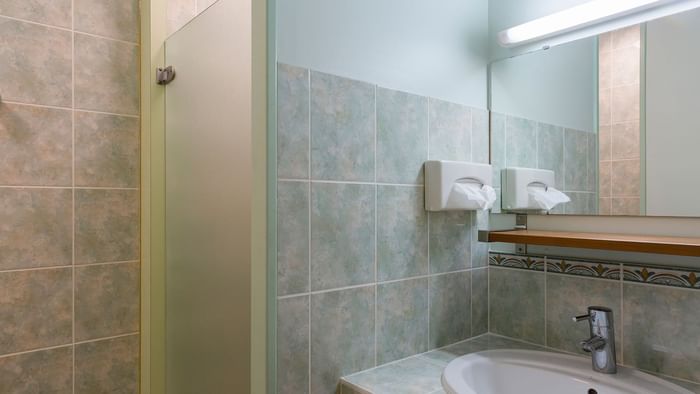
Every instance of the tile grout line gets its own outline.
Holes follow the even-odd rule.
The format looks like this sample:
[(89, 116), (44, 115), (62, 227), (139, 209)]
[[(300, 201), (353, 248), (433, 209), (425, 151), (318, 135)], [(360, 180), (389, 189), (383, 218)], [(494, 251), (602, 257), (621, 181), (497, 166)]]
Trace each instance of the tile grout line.
[(312, 231), (312, 194), (313, 190), (311, 181), (312, 177), (312, 136), (311, 113), (311, 70), (307, 68), (307, 75), (308, 93), (307, 97), (308, 103), (307, 107), (308, 133), (307, 145), (308, 153), (308, 191), (309, 195), (308, 202), (308, 213), (307, 217), (308, 221), (308, 283), (307, 287), (309, 291), (307, 298), (308, 306), (308, 343), (307, 347), (308, 357), (308, 381), (307, 383), (309, 392), (311, 392), (311, 374), (312, 370), (311, 365), (311, 336), (312, 314), (312, 300), (311, 293), (312, 285), (311, 281), (312, 259), (311, 243)]
[(75, 350), (76, 334), (76, 235), (76, 205), (75, 172), (76, 140), (75, 125), (76, 121), (75, 104), (75, 43), (76, 39), (75, 26), (75, 0), (71, 0), (71, 97), (71, 159), (71, 180), (72, 202), (72, 235), (72, 263), (71, 273), (72, 287), (72, 317), (72, 344), (71, 348), (72, 354), (72, 392), (75, 394), (76, 386), (76, 354)]
[(30, 186), (26, 185), (0, 185), (0, 189), (65, 189), (88, 190), (118, 190), (135, 191), (139, 191), (139, 188), (130, 188), (108, 187), (99, 187), (73, 186), (69, 185), (65, 186), (46, 186), (34, 185)]
[(378, 198), (377, 171), (377, 136), (378, 132), (377, 121), (377, 86), (373, 85), (374, 97), (374, 252), (374, 333), (374, 366), (377, 366), (378, 352), (378, 321), (377, 317), (378, 313), (378, 237), (377, 231), (378, 227), (378, 206), (377, 208)]
[[(69, 28), (59, 26), (55, 25), (51, 25), (26, 19), (19, 18), (6, 15), (0, 15), (0, 19), (4, 19), (11, 20), (17, 22), (25, 23), (50, 29), (62, 31), (67, 33), (76, 34), (80, 34), (93, 37), (116, 42), (132, 45), (138, 47), (141, 45), (137, 42), (133, 42), (100, 35), (81, 31), (75, 30), (74, 23), (74, 16), (75, 15), (71, 15), (71, 27)], [(74, 14), (74, 5), (72, 1), (71, 6), (71, 12)]]
[(89, 263), (77, 264), (63, 265), (49, 266), (44, 266), (24, 268), (0, 269), (0, 274), (19, 272), (27, 272), (48, 270), (63, 269), (70, 269), (75, 268), (108, 265), (126, 264), (133, 263), (140, 263), (140, 260), (128, 260), (126, 261), (102, 262)]
[(140, 119), (140, 115), (136, 114), (124, 114), (93, 110), (70, 107), (30, 103), (23, 102), (14, 100), (10, 100), (4, 99), (2, 103), (6, 104), (39, 108), (69, 111), (82, 112), (94, 114), (108, 115), (118, 117), (125, 117), (137, 119)]

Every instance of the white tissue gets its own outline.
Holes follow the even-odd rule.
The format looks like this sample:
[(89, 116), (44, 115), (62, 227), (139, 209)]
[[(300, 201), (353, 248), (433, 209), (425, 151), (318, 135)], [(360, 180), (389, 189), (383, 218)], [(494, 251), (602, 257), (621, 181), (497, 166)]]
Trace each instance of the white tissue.
[(532, 186), (528, 186), (528, 191), (530, 198), (540, 209), (549, 211), (560, 204), (570, 202), (571, 200), (566, 194), (552, 187)]
[(494, 189), (490, 186), (471, 182), (467, 183), (463, 182), (454, 183), (447, 202), (447, 209), (464, 209), (468, 210), (475, 209), (488, 210), (492, 207), (497, 197)]

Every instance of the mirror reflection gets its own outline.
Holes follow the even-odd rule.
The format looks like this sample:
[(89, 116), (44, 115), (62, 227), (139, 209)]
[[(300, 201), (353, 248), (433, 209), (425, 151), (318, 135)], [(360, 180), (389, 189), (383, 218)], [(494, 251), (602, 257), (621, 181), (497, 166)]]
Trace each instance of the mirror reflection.
[[(506, 177), (513, 173), (504, 169), (521, 168), (548, 170), (553, 172), (553, 179), (547, 187), (564, 193), (570, 201), (539, 209), (542, 214), (604, 215), (700, 216), (700, 207), (696, 203), (700, 194), (700, 156), (696, 152), (700, 145), (700, 100), (697, 95), (700, 90), (700, 44), (696, 41), (700, 34), (700, 10), (696, 9), (588, 38), (494, 62), (490, 67), (491, 157), (495, 173), (494, 185), (502, 185), (499, 194), (507, 190)], [(512, 210), (508, 196), (503, 196), (498, 206), (503, 212)]]

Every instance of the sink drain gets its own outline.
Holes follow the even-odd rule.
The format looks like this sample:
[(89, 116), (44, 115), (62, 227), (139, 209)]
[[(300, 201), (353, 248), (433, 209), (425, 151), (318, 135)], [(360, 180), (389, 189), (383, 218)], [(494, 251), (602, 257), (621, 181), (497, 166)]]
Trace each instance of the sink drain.
[(591, 389), (588, 390), (588, 394), (598, 394), (597, 390), (591, 388)]

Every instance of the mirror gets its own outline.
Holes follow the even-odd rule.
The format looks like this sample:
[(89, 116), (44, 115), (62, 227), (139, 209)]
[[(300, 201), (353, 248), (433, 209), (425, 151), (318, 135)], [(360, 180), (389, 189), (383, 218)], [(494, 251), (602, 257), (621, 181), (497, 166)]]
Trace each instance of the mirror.
[(572, 201), (556, 206), (548, 214), (599, 215), (700, 216), (700, 115), (700, 42), (700, 8), (553, 47), (494, 62), (490, 66), (491, 159), (494, 170), (494, 185), (501, 185), (501, 171), (508, 167), (524, 167), (554, 171), (554, 187), (567, 195)]

